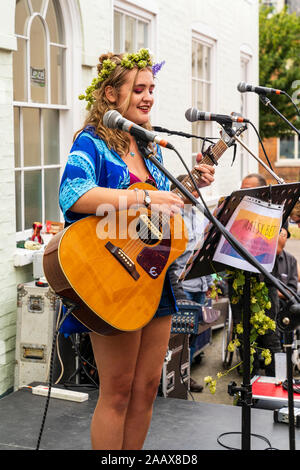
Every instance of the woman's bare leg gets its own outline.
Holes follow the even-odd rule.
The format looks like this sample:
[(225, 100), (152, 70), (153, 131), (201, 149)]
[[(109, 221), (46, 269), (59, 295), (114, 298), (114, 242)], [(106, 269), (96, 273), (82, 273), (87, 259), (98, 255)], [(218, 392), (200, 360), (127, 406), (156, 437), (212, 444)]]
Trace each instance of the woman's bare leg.
[(94, 355), (98, 371), (100, 383), (100, 391), (99, 399), (94, 412), (91, 425), (91, 436), (92, 448), (95, 450), (118, 450), (122, 449), (124, 434), (124, 425), (126, 417), (128, 405), (130, 401), (132, 387), (141, 338), (141, 330), (137, 332), (123, 333), (116, 336), (101, 336), (94, 333), (90, 334)]
[(151, 422), (153, 403), (156, 397), (160, 380), (163, 363), (166, 353), (170, 336), (171, 320), (171, 315), (159, 318), (155, 318), (142, 330), (140, 346), (136, 366), (130, 402), (128, 408), (124, 430), (124, 438), (122, 450), (138, 450), (142, 449)]

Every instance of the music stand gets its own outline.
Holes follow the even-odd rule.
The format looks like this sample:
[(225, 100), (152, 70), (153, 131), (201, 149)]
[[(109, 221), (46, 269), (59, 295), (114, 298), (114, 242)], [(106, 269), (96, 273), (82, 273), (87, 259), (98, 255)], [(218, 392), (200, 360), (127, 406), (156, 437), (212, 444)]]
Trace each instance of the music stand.
[[(239, 391), (241, 395), (242, 411), (242, 450), (250, 450), (251, 446), (251, 416), (252, 394), (250, 352), (250, 332), (251, 328), (250, 323), (250, 282), (251, 272), (245, 270), (245, 283), (242, 300), (243, 308), (243, 346), (244, 350), (243, 355), (244, 359), (243, 364), (243, 382), (240, 388), (233, 382), (229, 387), (229, 394), (233, 394)], [(239, 190), (224, 199), (218, 211), (216, 217), (221, 222), (223, 226), (226, 226), (235, 210), (245, 196), (250, 196), (257, 199), (274, 204), (283, 206), (283, 211), (282, 224), (286, 221), (292, 209), (300, 197), (300, 183), (289, 183), (280, 185), (259, 187), (255, 188)], [(219, 262), (213, 261), (214, 254), (216, 250), (221, 237), (221, 234), (213, 224), (209, 224), (207, 227), (203, 245), (196, 255), (186, 276), (185, 279), (189, 279), (226, 270), (228, 266)]]
[[(216, 217), (224, 227), (226, 226), (232, 215), (244, 197), (249, 196), (267, 202), (284, 206), (282, 222), (284, 224), (293, 208), (300, 196), (300, 183), (288, 183), (286, 184), (265, 186), (238, 190), (227, 196), (221, 204), (217, 212)], [(185, 280), (218, 272), (224, 271), (228, 266), (213, 260), (214, 255), (221, 237), (220, 231), (210, 222), (205, 231), (205, 235), (203, 244), (201, 248), (192, 263), (191, 267), (185, 276)]]

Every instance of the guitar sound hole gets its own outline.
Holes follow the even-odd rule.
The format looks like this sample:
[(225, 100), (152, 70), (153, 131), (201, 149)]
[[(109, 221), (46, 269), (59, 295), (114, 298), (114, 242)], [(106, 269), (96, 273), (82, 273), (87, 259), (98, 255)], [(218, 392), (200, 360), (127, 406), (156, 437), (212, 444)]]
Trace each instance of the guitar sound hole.
[(157, 217), (157, 215), (150, 217), (146, 214), (142, 214), (139, 218), (136, 228), (138, 236), (143, 243), (151, 246), (157, 243), (162, 240), (162, 224), (161, 217)]
[(145, 244), (150, 246), (154, 245), (160, 241), (160, 239), (147, 227), (142, 223), (138, 223), (136, 228), (139, 239)]

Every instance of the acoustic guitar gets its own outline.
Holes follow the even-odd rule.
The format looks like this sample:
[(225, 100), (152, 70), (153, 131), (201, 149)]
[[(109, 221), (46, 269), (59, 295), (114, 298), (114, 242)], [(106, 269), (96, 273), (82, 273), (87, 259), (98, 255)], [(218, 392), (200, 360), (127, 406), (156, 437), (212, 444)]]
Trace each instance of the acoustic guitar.
[[(159, 304), (168, 267), (185, 251), (188, 238), (187, 230), (180, 214), (176, 214), (171, 218), (164, 214), (149, 210), (144, 206), (135, 210), (131, 208), (101, 215), (88, 216), (74, 223), (56, 234), (50, 241), (45, 249), (43, 260), (44, 273), (50, 286), (66, 305), (76, 305), (72, 313), (79, 321), (91, 330), (102, 335), (110, 335), (117, 334), (121, 331), (135, 331), (146, 325), (154, 316)], [(216, 144), (212, 144), (203, 154), (202, 163), (214, 165), (225, 151), (235, 142), (225, 134)], [(194, 190), (193, 183), (188, 175), (181, 183), (190, 191)], [(154, 190), (153, 186), (143, 183), (136, 183), (128, 189), (136, 188)], [(200, 184), (201, 174), (195, 167), (191, 172), (196, 182)], [(183, 198), (181, 193), (177, 188), (173, 190)]]

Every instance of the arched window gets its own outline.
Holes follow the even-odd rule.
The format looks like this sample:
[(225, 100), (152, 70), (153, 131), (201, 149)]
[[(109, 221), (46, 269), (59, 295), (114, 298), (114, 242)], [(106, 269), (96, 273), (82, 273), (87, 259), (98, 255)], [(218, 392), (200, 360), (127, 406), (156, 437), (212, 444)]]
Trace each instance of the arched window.
[(66, 108), (65, 77), (66, 45), (62, 14), (58, 0), (16, 0), (15, 30), (18, 46), (13, 58), (14, 102), (15, 171), (16, 191), (16, 230), (22, 234), (32, 227), (33, 222), (38, 221), (45, 223), (46, 220), (59, 221), (60, 217), (58, 202), (58, 189), (60, 178), (60, 120), (61, 114)]

